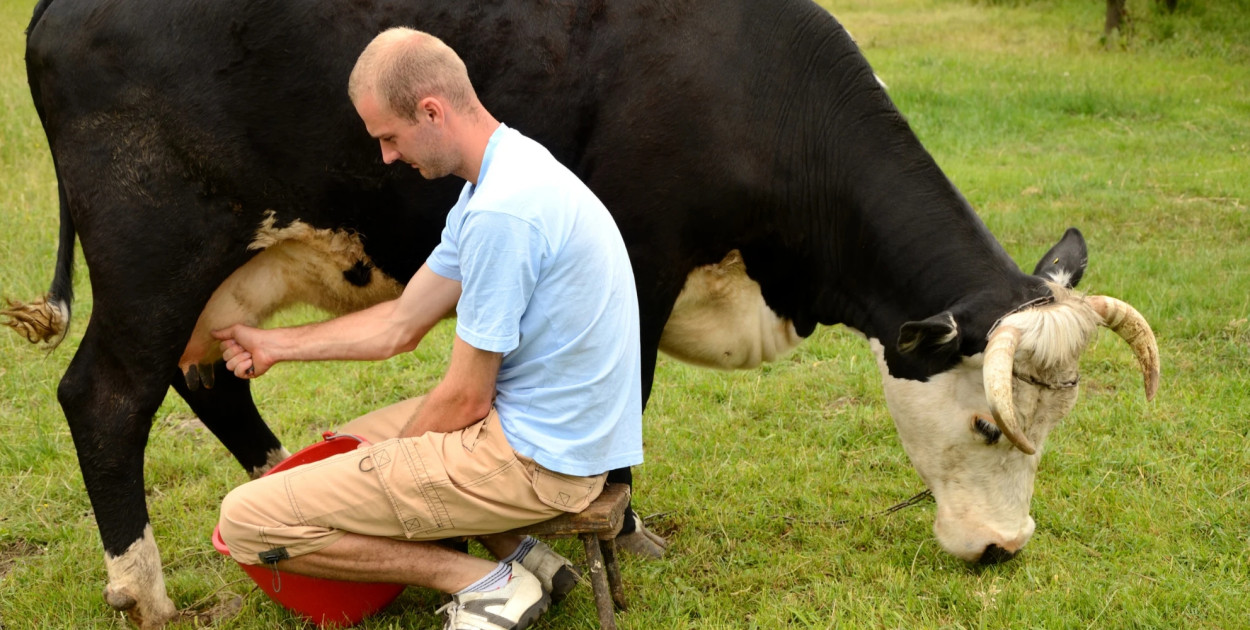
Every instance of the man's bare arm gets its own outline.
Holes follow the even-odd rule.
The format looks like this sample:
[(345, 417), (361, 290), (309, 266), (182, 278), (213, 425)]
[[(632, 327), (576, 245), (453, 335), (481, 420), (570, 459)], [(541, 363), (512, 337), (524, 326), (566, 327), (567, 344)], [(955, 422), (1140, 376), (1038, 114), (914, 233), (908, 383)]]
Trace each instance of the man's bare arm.
[(438, 275), (424, 265), (414, 275), (399, 298), (327, 321), (292, 328), (262, 329), (239, 325), (212, 332), (223, 344), (223, 356), (229, 369), (242, 379), (263, 375), (272, 365), (282, 361), (335, 360), (380, 360), (414, 349), (433, 326), (452, 312), (460, 296), (461, 283)]
[(449, 367), (443, 378), (424, 400), (414, 416), (400, 433), (400, 437), (413, 437), (429, 431), (445, 433), (461, 429), (485, 417), (490, 410), (493, 403), (497, 378), (503, 355), (478, 349), (464, 341), (457, 335), (455, 339)]

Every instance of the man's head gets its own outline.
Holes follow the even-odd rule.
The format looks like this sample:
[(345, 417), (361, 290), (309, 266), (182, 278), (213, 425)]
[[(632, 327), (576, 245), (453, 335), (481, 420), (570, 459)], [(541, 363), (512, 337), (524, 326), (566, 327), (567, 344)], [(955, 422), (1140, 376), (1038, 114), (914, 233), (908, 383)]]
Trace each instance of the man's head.
[(459, 122), (476, 123), (484, 112), (469, 79), (465, 65), (456, 52), (439, 39), (427, 33), (397, 26), (382, 32), (362, 52), (349, 78), (348, 93), (371, 136), (379, 140), (383, 159), (388, 164), (398, 160), (408, 163), (431, 179), (454, 173), (462, 175), (465, 160)]

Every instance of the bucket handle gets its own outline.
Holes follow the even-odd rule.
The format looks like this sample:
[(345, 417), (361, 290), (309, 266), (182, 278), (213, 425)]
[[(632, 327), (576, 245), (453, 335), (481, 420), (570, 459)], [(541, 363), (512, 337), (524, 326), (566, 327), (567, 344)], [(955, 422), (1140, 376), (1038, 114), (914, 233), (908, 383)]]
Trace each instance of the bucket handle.
[(327, 442), (338, 439), (347, 438), (353, 439), (362, 444), (368, 443), (362, 438), (353, 434), (341, 434), (334, 431), (326, 431), (322, 433), (323, 441)]

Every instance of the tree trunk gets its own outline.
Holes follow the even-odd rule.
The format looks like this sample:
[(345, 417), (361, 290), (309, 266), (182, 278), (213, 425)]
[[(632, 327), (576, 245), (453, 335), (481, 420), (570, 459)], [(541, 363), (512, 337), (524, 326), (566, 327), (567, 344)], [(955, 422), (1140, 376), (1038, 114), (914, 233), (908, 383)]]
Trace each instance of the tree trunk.
[(1123, 31), (1122, 27), (1126, 19), (1126, 0), (1107, 0), (1106, 5), (1106, 15), (1104, 29), (1104, 37), (1109, 37), (1114, 30), (1119, 30)]

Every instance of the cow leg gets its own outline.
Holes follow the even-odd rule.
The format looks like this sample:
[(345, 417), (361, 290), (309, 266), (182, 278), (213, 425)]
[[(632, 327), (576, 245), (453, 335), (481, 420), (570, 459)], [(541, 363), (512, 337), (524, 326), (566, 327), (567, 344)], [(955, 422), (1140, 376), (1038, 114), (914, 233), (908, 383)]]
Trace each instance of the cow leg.
[(190, 389), (181, 370), (176, 371), (172, 379), (172, 386), (205, 425), (231, 453), (253, 479), (258, 478), (279, 462), (290, 455), (260, 416), (250, 393), (250, 382), (237, 378), (219, 360), (211, 367), (215, 371), (213, 388)]
[(124, 356), (108, 348), (105, 317), (93, 316), (78, 350), (58, 388), (58, 397), (67, 418), (83, 477), (103, 544), (109, 580), (103, 595), (112, 608), (126, 611), (132, 621), (144, 629), (158, 629), (178, 614), (173, 603), (167, 595), (161, 571), (160, 555), (155, 543), (145, 501), (143, 472), (144, 452), (153, 417), (168, 388), (164, 378), (122, 363), (117, 357)]
[[(178, 162), (160, 153), (111, 150), (97, 138), (59, 135), (50, 130), (53, 146), (74, 148), (57, 152), (60, 181), (81, 205), (72, 209), (92, 283), (94, 302), (91, 316), (78, 349), (57, 390), (73, 438), (85, 486), (101, 538), (107, 571), (106, 602), (144, 630), (157, 630), (179, 615), (167, 592), (145, 495), (144, 457), (153, 417), (168, 391), (175, 366), (204, 303), (215, 286), (252, 255), (228, 236), (236, 215), (221, 211), (194, 191), (185, 191), (180, 172), (170, 175), (160, 170)], [(98, 175), (94, 166), (118, 159), (118, 155), (144, 159), (116, 167), (119, 172), (141, 174), (152, 195), (137, 194), (134, 181)], [(130, 137), (124, 116), (116, 133)]]
[[(645, 411), (654, 380), (655, 367), (663, 326), (680, 291), (682, 285), (679, 281), (671, 295), (658, 295), (656, 302), (647, 302), (647, 292), (639, 291), (641, 355), (640, 353), (642, 404)], [(633, 508), (632, 497), (623, 517), (624, 523), (615, 541), (617, 548), (646, 557), (658, 558), (663, 556), (668, 545), (664, 538), (647, 529), (641, 518)], [(633, 487), (632, 468), (623, 468), (609, 471), (608, 482), (625, 483)], [(636, 277), (646, 277), (647, 272), (635, 268)], [(632, 251), (631, 258), (636, 261), (647, 259), (637, 257)]]

